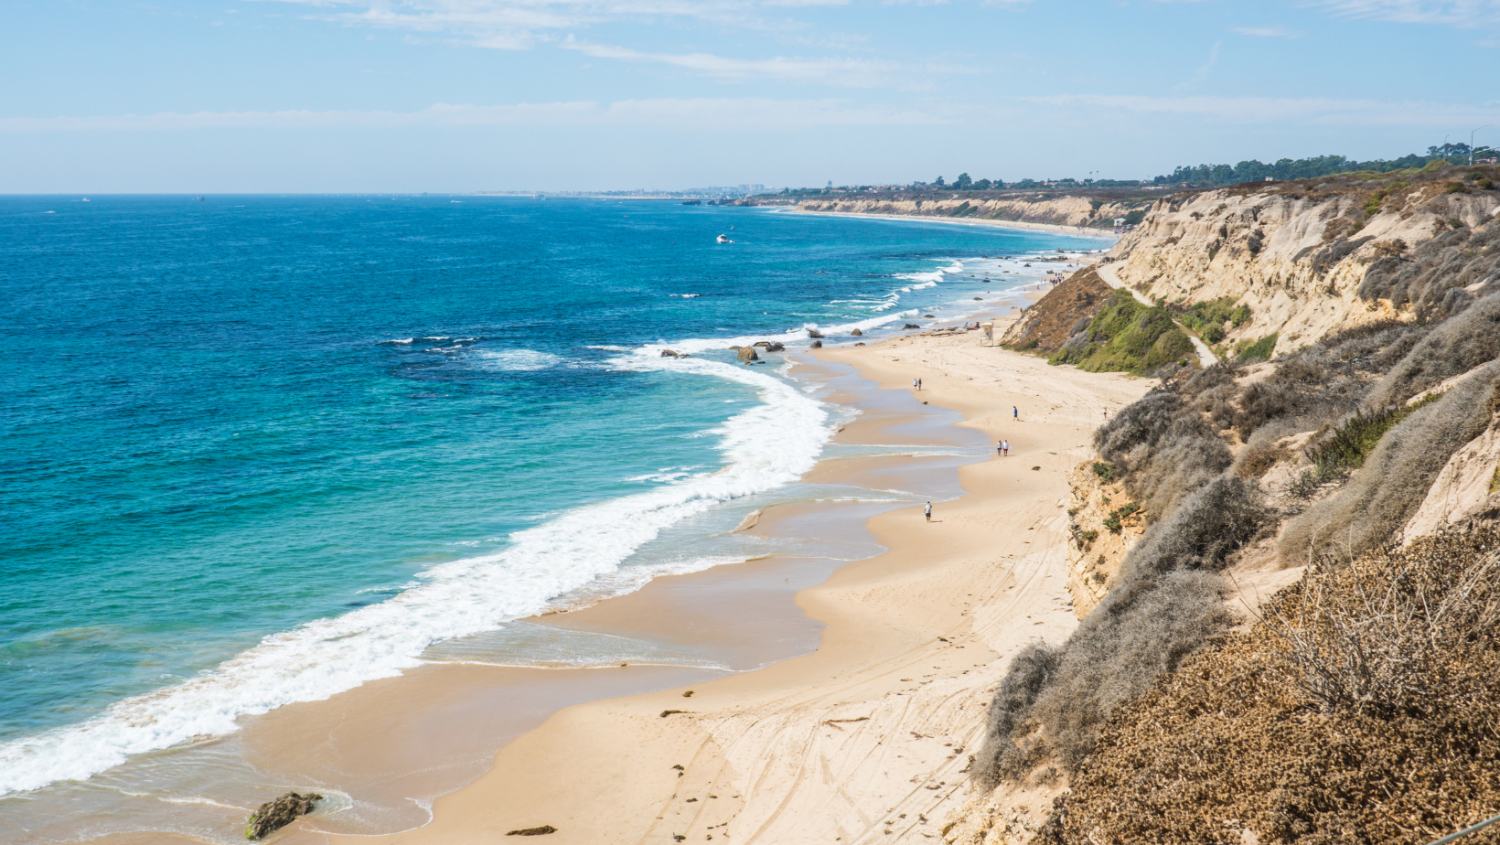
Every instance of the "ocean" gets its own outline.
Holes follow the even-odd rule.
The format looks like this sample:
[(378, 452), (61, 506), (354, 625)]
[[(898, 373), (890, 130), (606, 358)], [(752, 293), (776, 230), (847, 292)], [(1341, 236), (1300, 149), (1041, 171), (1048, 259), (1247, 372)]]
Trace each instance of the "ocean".
[[(0, 296), (11, 345), (0, 412), (0, 508), (6, 544), (0, 583), (0, 797), (0, 817), (63, 783), (85, 781), (140, 755), (235, 732), (237, 718), (327, 696), (434, 660), (474, 658), (474, 641), (489, 661), (521, 665), (604, 665), (621, 657), (620, 644), (493, 638), (510, 623), (554, 607), (631, 591), (659, 574), (694, 571), (763, 553), (730, 531), (750, 511), (776, 501), (819, 495), (795, 483), (826, 451), (831, 430), (849, 415), (791, 377), (783, 354), (752, 367), (737, 363), (728, 346), (779, 340), (795, 353), (814, 326), (841, 344), (856, 326), (871, 340), (937, 319), (958, 319), (1059, 267), (1027, 260), (1107, 246), (1101, 239), (976, 226), (799, 215), (771, 209), (684, 206), (666, 201), (445, 196), (0, 197)], [(635, 646), (631, 658), (699, 663), (702, 657)]]

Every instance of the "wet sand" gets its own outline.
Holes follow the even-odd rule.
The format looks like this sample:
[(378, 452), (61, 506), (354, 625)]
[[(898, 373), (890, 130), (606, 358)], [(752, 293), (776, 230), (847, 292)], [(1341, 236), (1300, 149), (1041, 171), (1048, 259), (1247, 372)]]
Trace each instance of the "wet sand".
[[(937, 503), (932, 524), (909, 502), (807, 501), (766, 508), (746, 532), (765, 539), (812, 537), (848, 555), (771, 557), (653, 581), (637, 592), (528, 621), (558, 631), (622, 637), (697, 655), (724, 668), (639, 664), (582, 669), (436, 664), (334, 696), (245, 720), (245, 731), (222, 742), (276, 785), (348, 792), (354, 809), (304, 820), (278, 838), (289, 845), (374, 838), (400, 842), (488, 842), (510, 830), (548, 824), (560, 829), (547, 842), (670, 842), (676, 834), (770, 843), (921, 839), (940, 816), (963, 800), (965, 747), (973, 748), (987, 698), (1008, 657), (1037, 636), (1061, 637), (1075, 624), (1064, 587), (1064, 472), (1083, 457), (1100, 408), (1117, 408), (1146, 391), (1142, 380), (1047, 367), (1038, 359), (981, 346), (979, 332), (903, 337), (864, 347), (831, 348), (801, 362), (803, 373), (827, 385), (827, 395), (862, 411), (835, 436), (835, 449), (804, 480), (812, 484), (926, 493)], [(154, 834), (102, 839), (110, 843), (196, 841)], [(1012, 458), (996, 459), (986, 447), (999, 435), (1012, 440)], [(868, 445), (913, 447), (910, 454), (857, 456)], [(880, 825), (885, 810), (914, 820), (904, 833)], [(1009, 418), (1016, 403), (1026, 411), (1019, 425)], [(925, 381), (920, 396), (909, 388), (916, 375)], [(226, 807), (225, 825), (244, 822)]]
[[(756, 671), (687, 680), (669, 689), (592, 701), (563, 709), (501, 748), (487, 774), (437, 801), (430, 825), (377, 840), (404, 843), (488, 843), (512, 830), (551, 824), (550, 843), (708, 841), (779, 843), (923, 840), (936, 835), (942, 819), (967, 797), (966, 757), (977, 745), (989, 696), (1009, 657), (1036, 638), (1060, 639), (1076, 625), (1066, 590), (1066, 470), (1088, 456), (1089, 435), (1103, 414), (1139, 397), (1149, 385), (1143, 380), (1048, 367), (1038, 359), (979, 346), (979, 333), (907, 337), (860, 348), (823, 350), (821, 361), (854, 368), (880, 386), (866, 414), (839, 434), (838, 443), (917, 441), (932, 407), (954, 409), (964, 418), (953, 437), (1009, 438), (1012, 457), (987, 456), (957, 470), (965, 495), (938, 505), (931, 524), (910, 504), (865, 513), (859, 505), (821, 503), (774, 508), (763, 514), (753, 532), (824, 530), (837, 534), (859, 519), (889, 552), (822, 571), (804, 561), (772, 559), (656, 581), (639, 591), (548, 623), (657, 637), (744, 639), (748, 652), (806, 633), (817, 641), (816, 651)], [(952, 467), (908, 468), (934, 457), (878, 457), (825, 460), (813, 473), (822, 482), (910, 485), (913, 472), (952, 473)], [(333, 828), (337, 816), (313, 822), (287, 841), (323, 841), (311, 828)], [(794, 596), (803, 616), (777, 605), (797, 583), (793, 572), (812, 584)], [(909, 389), (914, 374), (925, 380), (920, 400)]]

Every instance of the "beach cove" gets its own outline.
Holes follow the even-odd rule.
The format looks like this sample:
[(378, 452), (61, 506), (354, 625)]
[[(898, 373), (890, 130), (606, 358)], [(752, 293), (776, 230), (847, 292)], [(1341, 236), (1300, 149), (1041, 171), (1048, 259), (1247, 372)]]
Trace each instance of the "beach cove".
[[(601, 504), (604, 531), (642, 517), (663, 527), (618, 570), (570, 591), (529, 584), (519, 597), (550, 589), (554, 595), (541, 616), (520, 614), (497, 630), (443, 639), (421, 652), (419, 664), (359, 683), (341, 680), (346, 671), (369, 672), (367, 643), (383, 651), (432, 625), (473, 624), (460, 615), (412, 617), (416, 629), (350, 627), (347, 622), (407, 611), (445, 594), (466, 614), (480, 608), (473, 601), (499, 586), (485, 570), (498, 563), (520, 575), (518, 552), (536, 554), (565, 536), (571, 512), (539, 515), (550, 521), (519, 533), (520, 547), (433, 567), (442, 576), (429, 588), (410, 582), (390, 600), (391, 588), (356, 590), (358, 610), (273, 637), (220, 671), (122, 702), (76, 735), (65, 727), (43, 735), (53, 750), (42, 757), (20, 745), (23, 767), (8, 770), (12, 785), (37, 773), (34, 762), (56, 763), (63, 777), (90, 760), (61, 754), (75, 741), (91, 752), (117, 753), (118, 737), (168, 743), (104, 765), (102, 774), (0, 799), (0, 839), (7, 841), (232, 841), (254, 803), (291, 788), (324, 793), (317, 815), (285, 831), (292, 838), (420, 830), (430, 819), (433, 798), (451, 796), (492, 768), (495, 751), (571, 705), (664, 689), (697, 687), (817, 649), (825, 621), (793, 602), (797, 593), (882, 550), (884, 541), (866, 529), (866, 522), (928, 498), (940, 504), (962, 494), (955, 468), (988, 457), (990, 444), (980, 432), (954, 426), (960, 415), (914, 398), (908, 390), (882, 390), (830, 350), (822, 363), (805, 354), (806, 331), (760, 331), (751, 323), (747, 339), (703, 337), (668, 342), (693, 358), (675, 362), (657, 355), (661, 342), (640, 347), (539, 345), (543, 339), (508, 340), (509, 329), (483, 328), (407, 337), (377, 329), (371, 341), (341, 348), (352, 365), (372, 355), (396, 377), (397, 392), (395, 409), (452, 400), (492, 380), (502, 387), (565, 385), (614, 382), (621, 374), (658, 392), (656, 401), (698, 416), (671, 421), (666, 431), (693, 443), (693, 427), (728, 415), (728, 425), (708, 432), (730, 445), (728, 475), (695, 473), (670, 466), (629, 481), (657, 491)], [(828, 279), (836, 300), (812, 299), (794, 309), (818, 308), (847, 317), (814, 322), (846, 346), (861, 327), (870, 343), (901, 333), (902, 321), (915, 318), (932, 327), (1008, 311), (1053, 262), (1080, 260), (1028, 241), (1012, 242), (1013, 260), (973, 256), (1009, 242), (986, 233), (971, 245), (940, 237), (925, 255), (880, 257), (886, 276), (844, 259), (846, 278)], [(756, 237), (755, 220), (786, 221), (769, 230), (787, 241), (786, 261), (803, 261), (805, 229), (894, 236), (894, 243), (913, 244), (967, 227), (832, 221), (814, 224), (776, 214), (729, 212), (748, 238)], [(341, 692), (246, 686), (265, 659), (300, 643), (310, 646), (303, 675), (271, 674), (266, 681), (331, 680), (351, 687)], [(701, 281), (663, 296), (686, 314), (710, 313), (746, 321), (752, 312), (730, 311), (718, 284)], [(788, 341), (790, 354), (768, 356), (782, 372), (717, 363), (720, 349), (758, 337)], [(205, 695), (295, 696), (241, 717), (226, 732), (225, 709), (192, 712)], [(693, 213), (644, 203), (628, 207), (625, 232), (677, 226)], [(671, 456), (623, 452), (570, 482), (580, 489), (624, 459), (661, 468)], [(398, 495), (391, 504), (460, 536), (473, 530), (429, 506), (413, 509)], [(315, 389), (349, 376), (299, 364), (294, 390)], [(807, 436), (842, 420), (842, 429), (827, 447)], [(672, 509), (712, 503), (727, 502), (683, 520)], [(452, 501), (488, 518), (494, 507), (460, 498)], [(195, 727), (184, 716), (198, 720), (189, 742), (173, 742), (169, 732)], [(246, 429), (231, 418), (223, 436), (236, 437)], [(820, 452), (824, 463), (795, 466)], [(371, 573), (347, 569), (367, 585)], [(974, 331), (945, 340), (978, 340)], [(767, 268), (780, 275), (808, 270)], [(318, 665), (339, 667), (330, 678)], [(812, 259), (829, 268), (825, 252)], [(846, 279), (861, 268), (865, 279)]]
[[(596, 701), (567, 708), (500, 750), (490, 771), (475, 783), (438, 801), (429, 826), (377, 840), (413, 844), (487, 842), (512, 830), (552, 826), (551, 843), (708, 841), (791, 843), (919, 840), (936, 835), (945, 817), (968, 800), (967, 755), (976, 748), (990, 696), (1010, 656), (1035, 639), (1060, 640), (1076, 625), (1066, 585), (1066, 472), (1090, 454), (1089, 437), (1102, 415), (1140, 397), (1150, 385), (1146, 380), (1049, 367), (1040, 359), (980, 346), (978, 332), (922, 335), (821, 352), (820, 361), (852, 368), (883, 391), (911, 399), (859, 418), (837, 436), (846, 441), (889, 441), (889, 431), (920, 417), (923, 401), (960, 412), (962, 428), (1012, 440), (1012, 456), (986, 458), (958, 469), (963, 496), (937, 506), (929, 524), (918, 505), (891, 510), (869, 519), (869, 529), (889, 552), (838, 568), (826, 582), (797, 593), (797, 605), (824, 627), (817, 651), (750, 672), (642, 695)], [(580, 619), (596, 612), (619, 629), (682, 611), (672, 594), (726, 577), (733, 567), (659, 580), (636, 593), (575, 614)], [(823, 479), (860, 479), (875, 487), (910, 459), (824, 460), (811, 475)], [(789, 506), (763, 518), (756, 531), (808, 516)], [(924, 379), (920, 399), (909, 388), (914, 371)], [(1024, 409), (1020, 422), (1011, 421), (1011, 407)], [(301, 834), (291, 841), (321, 841)]]

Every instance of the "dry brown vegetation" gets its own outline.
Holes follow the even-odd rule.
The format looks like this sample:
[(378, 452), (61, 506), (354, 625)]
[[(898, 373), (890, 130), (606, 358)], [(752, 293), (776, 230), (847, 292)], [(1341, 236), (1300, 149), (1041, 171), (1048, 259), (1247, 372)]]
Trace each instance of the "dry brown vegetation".
[[(1500, 651), (1494, 627), (1500, 612), (1500, 535), (1488, 529), (1428, 538), (1406, 549), (1383, 548), (1349, 563), (1329, 558), (1269, 604), (1264, 620), (1246, 634), (1227, 636), (1193, 657), (1109, 721), (1041, 838), (1048, 843), (1311, 843), (1425, 843), (1495, 814), (1500, 807)], [(1465, 842), (1500, 842), (1500, 831), (1486, 831)]]
[(1056, 352), (1070, 336), (1091, 320), (1109, 298), (1112, 290), (1091, 266), (1078, 271), (1051, 290), (1034, 304), (1028, 307), (1002, 338), (1002, 345), (1015, 350), (1035, 352), (1046, 355)]
[(1448, 378), (1467, 372), (1500, 356), (1500, 297), (1490, 297), (1478, 302), (1435, 328), (1396, 363), (1374, 388), (1365, 402), (1368, 408), (1377, 408), (1404, 402), (1419, 393), (1436, 386)]
[[(1237, 617), (1222, 601), (1228, 586), (1220, 573), (1247, 546), (1269, 536), (1291, 518), (1279, 546), (1291, 561), (1377, 550), (1410, 516), (1451, 454), (1484, 430), (1495, 410), (1500, 363), (1485, 364), (1500, 353), (1500, 296), (1475, 302), (1442, 324), (1386, 322), (1348, 331), (1253, 368), (1231, 362), (1166, 378), (1156, 390), (1118, 414), (1095, 435), (1102, 464), (1154, 521), (1109, 584), (1110, 592), (1064, 644), (1036, 646), (1014, 665), (993, 702), (986, 739), (975, 759), (974, 776), (982, 786), (1068, 775), (1081, 785), (1092, 782), (1102, 754), (1137, 761), (1152, 749), (1121, 746), (1103, 736), (1156, 685), (1173, 684), (1199, 651), (1224, 643)], [(1376, 700), (1349, 675), (1371, 670), (1369, 665), (1343, 665), (1336, 677), (1317, 679), (1322, 661), (1353, 642), (1387, 655), (1395, 646), (1417, 655), (1409, 640), (1413, 627), (1382, 631), (1374, 620), (1416, 617), (1379, 615), (1402, 595), (1406, 582), (1330, 604), (1314, 580), (1317, 613), (1331, 612), (1346, 640), (1302, 639), (1311, 662), (1282, 659), (1273, 680), (1264, 665), (1244, 682), (1279, 686), (1272, 699), (1298, 697), (1290, 712), (1317, 711), (1340, 696)], [(1313, 505), (1268, 502), (1255, 479), (1270, 465), (1290, 457), (1278, 439), (1301, 432), (1309, 453), (1322, 454), (1369, 415), (1391, 425), (1361, 428), (1360, 466), (1341, 490)], [(1210, 835), (1187, 810), (1172, 810), (1193, 823), (1149, 829), (1170, 831), (1160, 841), (1239, 842), (1238, 831), (1219, 822)], [(1108, 824), (1089, 822), (1096, 841), (1140, 842), (1154, 815), (1136, 820), (1108, 814)], [(1285, 806), (1276, 823), (1254, 829), (1292, 838), (1325, 828)], [(1296, 789), (1339, 788), (1313, 784), (1321, 768), (1343, 765), (1314, 754), (1297, 773)], [(1076, 807), (1070, 803), (1049, 828), (1058, 841), (1077, 842)], [(1403, 407), (1404, 401), (1476, 366), (1479, 370), (1423, 404)], [(1279, 617), (1282, 643), (1296, 643), (1313, 604), (1299, 617)], [(1220, 783), (1177, 784), (1175, 790), (1218, 790)], [(1250, 762), (1246, 778), (1280, 771)], [(1206, 772), (1235, 764), (1232, 759), (1200, 763)], [(1445, 646), (1410, 662), (1426, 666)], [(1373, 671), (1366, 680), (1380, 688), (1387, 676)], [(1367, 707), (1349, 719), (1372, 719)]]

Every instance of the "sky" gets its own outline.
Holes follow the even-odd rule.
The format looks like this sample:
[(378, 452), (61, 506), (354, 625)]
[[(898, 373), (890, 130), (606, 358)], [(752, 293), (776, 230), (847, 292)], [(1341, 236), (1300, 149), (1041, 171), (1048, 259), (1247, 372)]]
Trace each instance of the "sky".
[(1335, 154), (1361, 159), (1398, 157), (1447, 140), (1485, 143), (1500, 146), (1500, 0), (427, 0), (0, 0), (0, 193), (321, 193), (672, 189), (751, 183), (782, 186), (904, 183), (968, 173), (974, 178), (1146, 178), (1179, 165)]

